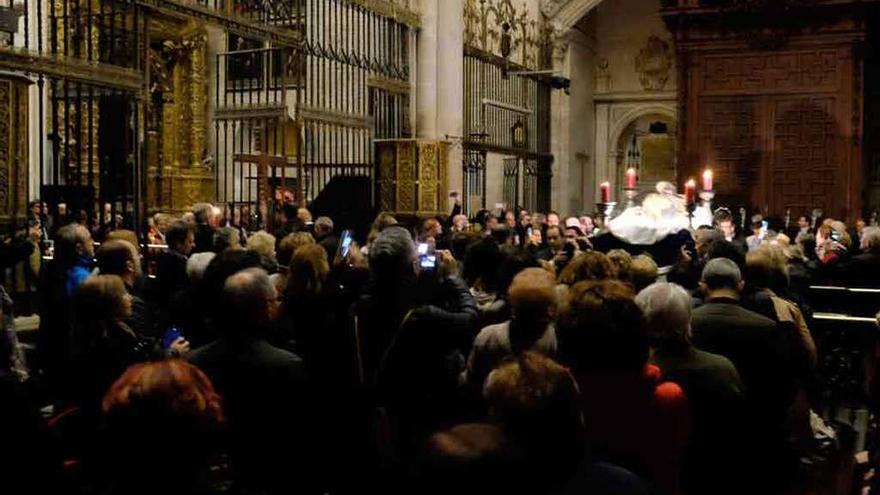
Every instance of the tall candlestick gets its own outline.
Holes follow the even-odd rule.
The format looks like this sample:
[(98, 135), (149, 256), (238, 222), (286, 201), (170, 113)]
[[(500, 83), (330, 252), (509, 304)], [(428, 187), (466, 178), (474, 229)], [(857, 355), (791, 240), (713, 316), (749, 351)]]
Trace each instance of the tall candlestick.
[(702, 191), (713, 191), (713, 173), (711, 169), (706, 169), (703, 174), (702, 179), (702, 186), (703, 184)]
[(685, 187), (685, 202), (689, 205), (693, 203), (695, 199), (695, 191), (696, 187), (695, 182), (692, 178), (686, 182)]
[(627, 189), (635, 189), (637, 185), (637, 174), (635, 168), (630, 168), (625, 172), (626, 178), (625, 184)]
[(600, 195), (602, 203), (610, 203), (610, 182), (604, 182), (600, 184)]

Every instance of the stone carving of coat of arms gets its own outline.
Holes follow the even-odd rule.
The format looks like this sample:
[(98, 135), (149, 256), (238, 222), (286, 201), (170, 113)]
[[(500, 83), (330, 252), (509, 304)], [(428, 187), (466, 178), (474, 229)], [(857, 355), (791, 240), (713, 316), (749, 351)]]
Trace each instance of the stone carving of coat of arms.
[(640, 83), (645, 91), (660, 91), (664, 89), (668, 81), (671, 68), (673, 64), (673, 58), (669, 43), (653, 35), (647, 41), (646, 45), (639, 53), (635, 60), (635, 68), (639, 76)]

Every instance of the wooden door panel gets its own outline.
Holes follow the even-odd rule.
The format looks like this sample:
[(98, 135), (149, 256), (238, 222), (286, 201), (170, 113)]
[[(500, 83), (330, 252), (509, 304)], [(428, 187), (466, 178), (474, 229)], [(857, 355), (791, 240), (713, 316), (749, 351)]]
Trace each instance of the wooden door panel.
[(838, 208), (843, 200), (840, 185), (846, 181), (845, 169), (840, 166), (840, 131), (836, 114), (837, 104), (835, 97), (781, 97), (773, 98), (768, 108), (773, 112), (771, 179), (771, 196), (769, 202), (771, 211), (780, 213), (790, 208), (794, 214), (804, 214), (817, 207), (829, 212)]

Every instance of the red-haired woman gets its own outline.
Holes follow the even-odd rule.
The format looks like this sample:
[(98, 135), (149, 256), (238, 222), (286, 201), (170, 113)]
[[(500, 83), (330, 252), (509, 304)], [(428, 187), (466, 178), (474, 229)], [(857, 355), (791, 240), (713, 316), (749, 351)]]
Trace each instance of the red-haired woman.
[(172, 359), (133, 365), (114, 383), (103, 399), (102, 408), (105, 430), (105, 441), (102, 445), (103, 472), (109, 493), (117, 494), (204, 494), (213, 492), (212, 486), (216, 481), (209, 478), (209, 467), (216, 451), (218, 430), (225, 420), (220, 399), (208, 377), (195, 366), (179, 359)]

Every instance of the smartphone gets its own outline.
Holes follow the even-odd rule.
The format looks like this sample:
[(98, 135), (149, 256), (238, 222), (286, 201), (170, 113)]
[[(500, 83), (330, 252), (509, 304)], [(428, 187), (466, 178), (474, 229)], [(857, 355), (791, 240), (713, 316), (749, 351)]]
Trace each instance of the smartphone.
[(530, 239), (532, 237), (533, 233), (533, 229), (530, 225), (527, 229), (527, 235)]
[(563, 248), (563, 250), (568, 257), (574, 256), (573, 255), (575, 251), (575, 245), (569, 242), (566, 242)]
[(419, 265), (421, 269), (426, 270), (430, 270), (436, 268), (436, 255), (429, 252), (429, 245), (426, 243), (419, 243), (417, 247), (417, 251), (419, 258)]
[(841, 237), (837, 231), (832, 229), (830, 232), (830, 237), (833, 241), (838, 242), (840, 242), (840, 237)]
[(178, 338), (183, 337), (182, 332), (173, 325), (165, 334), (163, 339), (162, 344), (163, 349), (168, 349)]
[(343, 260), (347, 258), (348, 256), (353, 239), (352, 232), (351, 230), (344, 230), (341, 236), (337, 256), (337, 258)]

